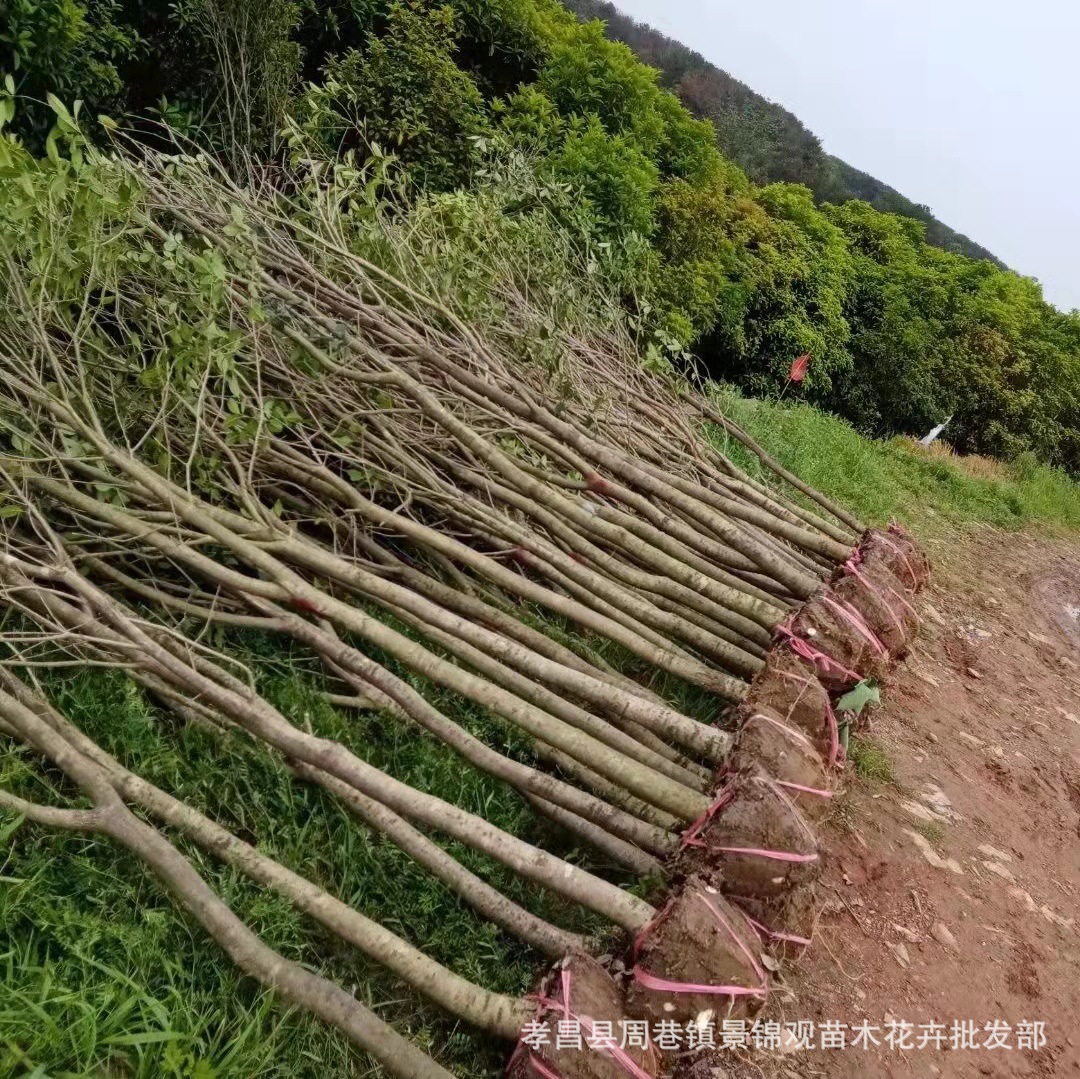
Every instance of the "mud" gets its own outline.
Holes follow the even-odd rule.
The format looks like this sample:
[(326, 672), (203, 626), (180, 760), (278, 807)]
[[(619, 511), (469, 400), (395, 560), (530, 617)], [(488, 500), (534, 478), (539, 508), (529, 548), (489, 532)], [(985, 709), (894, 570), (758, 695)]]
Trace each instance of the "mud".
[(822, 754), (828, 756), (830, 742), (829, 695), (817, 679), (813, 668), (794, 654), (784, 645), (778, 645), (769, 655), (765, 669), (751, 688), (748, 716), (759, 710), (777, 715), (787, 723), (801, 730)]
[(758, 709), (742, 727), (729, 762), (729, 773), (770, 776), (782, 783), (793, 785), (785, 788), (787, 794), (808, 818), (818, 817), (829, 808), (832, 780), (825, 760), (804, 733), (784, 722), (780, 717), (766, 709)]

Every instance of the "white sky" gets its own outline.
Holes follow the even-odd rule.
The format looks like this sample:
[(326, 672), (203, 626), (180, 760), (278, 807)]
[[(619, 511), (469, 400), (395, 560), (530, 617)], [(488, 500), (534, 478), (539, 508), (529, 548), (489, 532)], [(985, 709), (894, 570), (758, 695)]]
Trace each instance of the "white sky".
[(930, 208), (940, 220), (985, 246), (1014, 269), (1042, 281), (1047, 299), (1066, 310), (1080, 306), (1080, 11), (1077, 0), (801, 0), (613, 0), (623, 12), (688, 45), (759, 93), (785, 106), (822, 140), (826, 150)]

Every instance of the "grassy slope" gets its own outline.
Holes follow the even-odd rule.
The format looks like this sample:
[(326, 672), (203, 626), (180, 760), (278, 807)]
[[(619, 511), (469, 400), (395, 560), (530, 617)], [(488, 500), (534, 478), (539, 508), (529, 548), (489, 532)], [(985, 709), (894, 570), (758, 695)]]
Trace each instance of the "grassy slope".
[[(0, 1075), (127, 1076), (180, 1079), (245, 1079), (268, 1076), (332, 1079), (379, 1074), (338, 1036), (258, 992), (175, 914), (168, 899), (132, 859), (99, 841), (53, 835), (0, 817), (0, 848), (7, 852), (0, 871)], [(292, 782), (285, 771), (237, 739), (226, 745), (198, 729), (181, 732), (114, 673), (97, 671), (55, 682), (56, 701), (132, 767), (315, 878), (466, 976), (501, 991), (527, 992), (541, 959), (483, 923), (394, 849), (346, 820), (328, 798)], [(1080, 486), (1048, 469), (1005, 466), (922, 451), (905, 442), (869, 443), (845, 424), (808, 407), (747, 400), (720, 388), (725, 409), (803, 477), (877, 524), (894, 518), (924, 530), (936, 521), (1080, 527)], [(303, 657), (283, 654), (273, 642), (246, 640), (241, 650), (260, 673), (262, 689), (294, 719), (341, 738), (366, 758), (519, 834), (559, 849), (560, 836), (544, 830), (509, 792), (466, 767), (425, 735), (367, 716), (342, 715), (314, 696), (320, 679)], [(498, 1075), (503, 1050), (471, 1037), (319, 933), (287, 907), (196, 856), (201, 867), (237, 910), (285, 954), (326, 970), (423, 1043), (461, 1076)], [(573, 912), (467, 853), (469, 864), (533, 909), (571, 928), (589, 928)], [(14, 778), (30, 796), (56, 797), (32, 780), (24, 758), (10, 752), (0, 758), (0, 779)], [(488, 722), (474, 711), (433, 691), (432, 700), (478, 732)], [(528, 751), (504, 732), (492, 731), (523, 756)], [(681, 705), (707, 716), (701, 700), (683, 700)]]
[[(1056, 528), (1080, 528), (1080, 484), (1061, 472), (1025, 459), (1011, 465), (976, 457), (957, 457), (940, 444), (927, 451), (908, 439), (898, 438), (884, 442), (867, 440), (843, 421), (807, 406), (746, 399), (724, 386), (719, 391), (723, 410), (750, 431), (769, 451), (810, 484), (840, 501), (872, 525), (895, 520), (920, 530), (933, 527), (935, 518), (952, 523), (984, 523), (1011, 529), (1034, 523)], [(734, 444), (727, 450), (751, 471), (760, 474), (758, 463)]]

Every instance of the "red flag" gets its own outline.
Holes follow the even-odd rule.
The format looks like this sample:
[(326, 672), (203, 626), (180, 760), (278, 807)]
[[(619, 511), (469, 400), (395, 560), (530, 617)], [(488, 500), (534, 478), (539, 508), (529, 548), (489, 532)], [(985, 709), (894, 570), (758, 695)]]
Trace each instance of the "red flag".
[(805, 379), (811, 357), (811, 353), (806, 353), (795, 359), (792, 364), (789, 375), (789, 380), (793, 382), (800, 383)]

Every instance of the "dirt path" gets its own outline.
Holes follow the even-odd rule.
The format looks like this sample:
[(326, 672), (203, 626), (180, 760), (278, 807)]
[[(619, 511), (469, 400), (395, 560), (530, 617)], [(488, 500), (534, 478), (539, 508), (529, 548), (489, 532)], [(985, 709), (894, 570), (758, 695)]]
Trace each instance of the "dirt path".
[[(792, 994), (771, 1005), (767, 1019), (814, 1021), (817, 1046), (827, 1019), (846, 1024), (846, 1050), (794, 1049), (784, 1053), (719, 1053), (701, 1074), (703, 1079), (750, 1077), (877, 1079), (881, 1077), (1080, 1076), (1080, 620), (1080, 546), (982, 530), (930, 546), (936, 572), (922, 602), (925, 623), (911, 657), (895, 671), (865, 733), (884, 750), (896, 780), (849, 777), (825, 831), (830, 867), (822, 885), (829, 901), (812, 950), (787, 976)], [(954, 1020), (974, 1021), (979, 1046), (996, 1039), (1013, 1047), (951, 1050)], [(1016, 1048), (1030, 1022), (1045, 1022), (1046, 1046), (1038, 1051)], [(908, 1050), (888, 1049), (889, 1023), (910, 1023)], [(866, 1021), (880, 1046), (850, 1048), (855, 1029)], [(944, 1023), (944, 1049), (932, 1048), (939, 1034), (929, 1023)]]

